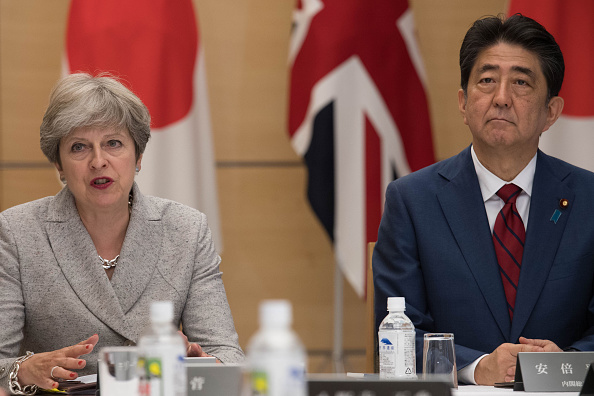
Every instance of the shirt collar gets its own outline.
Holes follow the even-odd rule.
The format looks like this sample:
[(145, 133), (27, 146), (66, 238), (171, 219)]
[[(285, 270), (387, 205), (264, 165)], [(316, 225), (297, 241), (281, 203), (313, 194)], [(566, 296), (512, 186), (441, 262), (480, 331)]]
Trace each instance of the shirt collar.
[[(495, 196), (496, 192), (504, 185), (509, 184), (492, 173), (481, 164), (477, 157), (473, 146), (471, 146), (471, 154), (484, 202)], [(536, 166), (536, 161), (537, 155), (535, 155), (526, 166), (511, 182), (519, 187), (530, 197), (531, 195), (533, 182)]]

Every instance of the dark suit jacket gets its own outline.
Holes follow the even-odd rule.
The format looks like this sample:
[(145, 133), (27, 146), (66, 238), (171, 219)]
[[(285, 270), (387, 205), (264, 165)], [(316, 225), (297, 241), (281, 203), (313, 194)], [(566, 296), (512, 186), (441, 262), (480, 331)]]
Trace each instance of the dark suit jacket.
[[(385, 208), (373, 257), (376, 328), (386, 314), (386, 304), (388, 296), (402, 296), (406, 298), (407, 313), (417, 329), (416, 349), (418, 370), (422, 363), (422, 337), (425, 332), (454, 332), (456, 344), (457, 368), (461, 369), (482, 355), (491, 352), (502, 343), (517, 343), (520, 336), (553, 340), (561, 349), (571, 347), (581, 350), (594, 350), (594, 174), (538, 152), (524, 252), (513, 321), (509, 317), (488, 221), (470, 151), (469, 147), (460, 154), (392, 182), (387, 189)], [(565, 197), (569, 202), (569, 207), (561, 209), (558, 202)], [(556, 209), (562, 213), (556, 224), (551, 218)]]

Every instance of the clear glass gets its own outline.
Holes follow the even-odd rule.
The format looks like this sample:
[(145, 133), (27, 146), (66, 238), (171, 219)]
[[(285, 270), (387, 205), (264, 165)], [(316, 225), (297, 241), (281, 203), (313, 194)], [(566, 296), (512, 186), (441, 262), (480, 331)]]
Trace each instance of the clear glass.
[(454, 334), (450, 333), (424, 333), (423, 356), (423, 378), (429, 380), (441, 380), (449, 382), (455, 388), (457, 388), (457, 373), (454, 342)]
[(380, 378), (385, 379), (391, 379), (395, 378), (406, 379), (416, 379), (415, 333), (415, 328), (411, 320), (401, 311), (395, 311), (389, 313), (380, 324), (378, 334), (380, 373)]
[(137, 347), (105, 347), (100, 350), (99, 359), (99, 373), (100, 389), (103, 394), (113, 396), (134, 396), (138, 395), (137, 356)]

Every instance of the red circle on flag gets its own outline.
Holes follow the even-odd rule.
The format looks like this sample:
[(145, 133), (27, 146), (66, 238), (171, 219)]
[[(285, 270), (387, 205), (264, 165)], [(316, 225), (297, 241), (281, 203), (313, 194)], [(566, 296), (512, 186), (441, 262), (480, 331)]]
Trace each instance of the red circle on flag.
[(66, 46), (70, 72), (84, 71), (94, 75), (104, 72), (110, 73), (118, 77), (143, 101), (150, 111), (154, 128), (161, 128), (180, 120), (187, 115), (191, 108), (193, 99), (193, 78), (197, 52), (198, 38), (195, 15), (191, 1), (151, 1), (150, 5), (143, 2), (104, 0), (73, 0), (71, 4)]

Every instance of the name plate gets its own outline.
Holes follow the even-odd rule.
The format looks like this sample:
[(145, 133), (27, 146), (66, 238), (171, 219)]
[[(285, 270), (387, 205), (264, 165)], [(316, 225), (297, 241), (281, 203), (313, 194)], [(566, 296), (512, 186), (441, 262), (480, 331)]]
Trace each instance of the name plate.
[(451, 396), (451, 390), (449, 385), (444, 382), (412, 381), (403, 381), (371, 379), (331, 378), (325, 379), (309, 377), (308, 380), (308, 395), (313, 396), (393, 396), (398, 395), (421, 396)]
[(235, 364), (203, 363), (205, 362), (191, 363), (192, 358), (189, 363), (186, 359), (187, 381), (187, 396), (233, 396), (240, 395), (241, 390), (242, 372), (242, 366)]
[(591, 363), (594, 362), (594, 352), (520, 352), (517, 357), (516, 372), (515, 379), (514, 390), (530, 392), (579, 392), (583, 386), (586, 375)]

